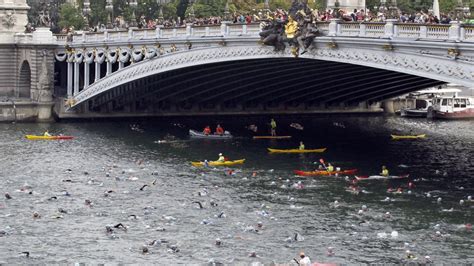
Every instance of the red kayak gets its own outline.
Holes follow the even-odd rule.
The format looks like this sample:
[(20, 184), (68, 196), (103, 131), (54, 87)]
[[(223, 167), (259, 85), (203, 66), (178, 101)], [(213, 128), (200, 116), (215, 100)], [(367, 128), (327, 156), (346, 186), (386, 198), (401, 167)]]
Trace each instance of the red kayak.
[(330, 172), (326, 170), (306, 171), (298, 170), (294, 170), (294, 173), (299, 176), (320, 176), (339, 175), (351, 175), (355, 174), (358, 170), (359, 169), (347, 169), (349, 170), (332, 171)]
[(383, 176), (379, 175), (367, 176), (355, 176), (355, 177), (358, 181), (371, 180), (379, 180), (396, 179), (401, 179), (408, 178), (409, 176), (409, 174), (405, 174), (407, 175), (393, 176)]

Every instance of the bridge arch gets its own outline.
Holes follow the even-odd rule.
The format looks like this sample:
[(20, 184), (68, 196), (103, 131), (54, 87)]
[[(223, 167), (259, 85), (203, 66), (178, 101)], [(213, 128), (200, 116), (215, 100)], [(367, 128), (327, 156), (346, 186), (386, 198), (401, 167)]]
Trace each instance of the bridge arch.
[[(373, 45), (359, 46), (355, 48), (345, 47), (341, 49), (334, 49), (325, 43), (317, 44), (316, 48), (303, 55), (300, 59), (313, 59), (321, 61), (332, 62), (365, 67), (372, 69), (378, 69), (406, 75), (384, 75), (397, 83), (397, 78), (411, 76), (410, 80), (412, 85), (402, 90), (403, 84), (395, 84), (388, 90), (381, 91), (384, 98), (391, 97), (428, 86), (450, 82), (467, 85), (472, 85), (474, 81), (474, 75), (472, 71), (472, 63), (446, 59), (446, 56), (428, 56), (422, 53), (415, 53), (408, 51), (392, 52), (381, 48), (385, 42), (379, 42), (376, 50)], [(215, 46), (185, 50), (167, 54), (138, 62), (109, 75), (93, 84), (75, 96), (75, 106), (117, 87), (156, 75), (191, 67), (217, 64), (226, 62), (252, 60), (265, 60), (282, 58), (295, 59), (288, 48), (285, 52), (274, 52), (272, 47), (269, 47), (247, 43), (247, 45)], [(364, 97), (354, 97), (355, 92), (345, 90), (342, 95), (337, 95), (330, 91), (325, 91), (327, 99), (320, 99), (324, 102), (339, 100), (349, 101), (353, 99), (359, 99), (363, 101)], [(377, 99), (377, 89), (382, 86), (376, 82), (372, 82), (370, 87), (363, 92), (372, 99)], [(311, 93), (305, 92), (314, 99), (320, 98)], [(375, 81), (379, 77), (373, 76)], [(302, 98), (292, 97), (296, 100)], [(307, 85), (304, 81), (301, 85)]]
[(31, 70), (29, 62), (25, 59), (21, 64), (20, 70), (19, 72), (18, 97), (23, 98), (31, 98)]

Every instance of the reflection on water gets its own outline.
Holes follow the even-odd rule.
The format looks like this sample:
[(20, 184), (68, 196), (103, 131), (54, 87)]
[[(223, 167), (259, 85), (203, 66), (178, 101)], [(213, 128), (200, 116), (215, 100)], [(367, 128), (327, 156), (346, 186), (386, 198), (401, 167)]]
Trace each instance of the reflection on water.
[[(11, 199), (3, 198), (0, 205), (0, 263), (71, 263), (75, 262), (172, 263), (206, 263), (210, 261), (232, 263), (259, 261), (288, 263), (303, 249), (313, 261), (343, 263), (397, 263), (406, 261), (406, 250), (410, 250), (420, 263), (427, 255), (436, 263), (466, 263), (474, 260), (472, 234), (465, 225), (473, 222), (473, 203), (466, 196), (473, 195), (474, 151), (474, 131), (472, 121), (443, 121), (407, 120), (394, 117), (325, 118), (278, 119), (278, 134), (294, 136), (291, 140), (251, 140), (252, 133), (243, 127), (256, 123), (262, 134), (267, 134), (269, 119), (210, 120), (150, 121), (61, 123), (51, 124), (1, 124), (0, 191), (11, 194)], [(357, 185), (358, 191), (350, 189), (351, 182), (344, 177), (294, 177), (293, 169), (313, 170), (320, 158), (340, 168), (358, 168), (361, 175), (378, 174), (382, 165), (386, 165), (392, 174), (410, 174), (414, 187), (408, 188), (408, 180), (364, 182)], [(207, 124), (214, 126), (218, 122), (238, 137), (229, 141), (188, 140), (187, 133), (188, 128), (200, 129)], [(232, 159), (247, 158), (246, 164), (237, 167), (232, 176), (222, 169), (203, 170), (192, 168), (189, 161), (217, 159), (219, 152)], [(265, 148), (297, 148), (300, 140), (309, 148), (328, 147), (324, 154), (268, 154)], [(22, 138), (26, 134), (39, 134), (47, 129), (53, 133), (76, 136), (73, 141), (28, 141)], [(403, 134), (427, 133), (427, 139), (412, 141), (391, 141), (390, 133)], [(301, 123), (305, 129), (300, 131), (288, 126), (293, 122)], [(401, 188), (403, 193), (388, 193), (387, 188)], [(336, 255), (326, 256), (328, 246), (332, 246)], [(157, 240), (143, 255), (142, 247)], [(302, 181), (303, 189), (292, 188), (297, 181)], [(129, 124), (137, 124), (141, 130), (132, 130)], [(111, 225), (114, 232), (106, 233), (106, 225)], [(214, 245), (217, 238), (222, 239), (222, 246)], [(127, 229), (112, 227), (121, 222)], [(254, 250), (258, 258), (247, 257)], [(28, 259), (20, 252), (31, 252)], [(163, 139), (172, 140), (166, 143), (156, 143)], [(36, 211), (40, 218), (32, 217)], [(257, 222), (264, 224), (258, 229)], [(368, 209), (360, 211), (365, 204)]]

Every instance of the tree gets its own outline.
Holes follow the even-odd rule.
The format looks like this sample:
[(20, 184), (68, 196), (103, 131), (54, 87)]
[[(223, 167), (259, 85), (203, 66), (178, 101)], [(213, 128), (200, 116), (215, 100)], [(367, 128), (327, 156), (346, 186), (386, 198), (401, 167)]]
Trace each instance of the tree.
[(68, 3), (66, 3), (62, 5), (61, 4), (59, 18), (60, 16), (59, 25), (62, 28), (68, 28), (73, 27), (76, 29), (82, 29), (84, 25), (84, 19), (80, 10)]

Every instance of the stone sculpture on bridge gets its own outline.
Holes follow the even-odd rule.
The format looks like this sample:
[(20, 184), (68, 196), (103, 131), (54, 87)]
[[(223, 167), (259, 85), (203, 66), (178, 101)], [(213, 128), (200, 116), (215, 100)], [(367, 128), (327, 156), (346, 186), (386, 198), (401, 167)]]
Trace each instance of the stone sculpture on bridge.
[(285, 42), (288, 42), (292, 53), (296, 58), (300, 53), (300, 48), (303, 48), (302, 54), (306, 53), (307, 49), (310, 47), (318, 33), (318, 28), (313, 24), (314, 19), (313, 14), (306, 1), (302, 1), (294, 0), (291, 7), (288, 16), (281, 10), (274, 19), (265, 25), (260, 33), (263, 44), (275, 47), (275, 51), (283, 51), (286, 47)]

